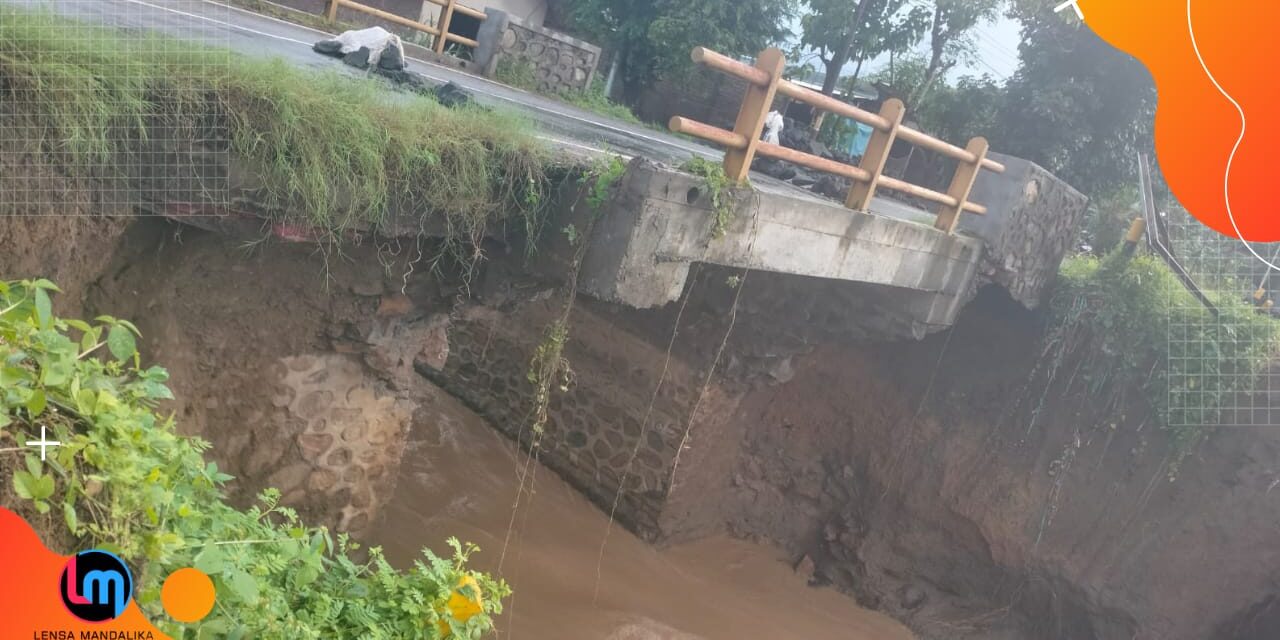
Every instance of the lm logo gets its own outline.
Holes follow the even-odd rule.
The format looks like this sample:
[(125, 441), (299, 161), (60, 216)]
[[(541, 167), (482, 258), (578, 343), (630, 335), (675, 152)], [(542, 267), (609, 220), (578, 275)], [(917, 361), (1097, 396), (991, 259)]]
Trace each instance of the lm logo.
[(100, 622), (114, 619), (123, 613), (130, 600), (133, 586), (130, 572), (124, 563), (114, 554), (100, 550), (90, 550), (76, 554), (65, 565), (59, 584), (62, 600), (69, 612), (84, 621)]

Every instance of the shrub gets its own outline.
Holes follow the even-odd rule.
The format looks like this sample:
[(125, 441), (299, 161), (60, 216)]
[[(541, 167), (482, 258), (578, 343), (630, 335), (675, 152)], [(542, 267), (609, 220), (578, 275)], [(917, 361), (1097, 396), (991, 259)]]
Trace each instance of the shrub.
[[(0, 283), (0, 439), (14, 439), (46, 425), (62, 443), (45, 462), (30, 453), (12, 476), (12, 490), (41, 513), (58, 513), (70, 532), (92, 546), (117, 552), (135, 569), (137, 602), (164, 631), (178, 638), (476, 638), (492, 627), (490, 615), (501, 611), (501, 600), (511, 592), (504, 582), (466, 568), (468, 557), (478, 549), (450, 539), (452, 558), (443, 558), (426, 549), (411, 569), (400, 573), (389, 565), (378, 548), (368, 549), (367, 561), (358, 561), (350, 554), (358, 547), (342, 534), (335, 541), (325, 528), (306, 526), (292, 509), (278, 505), (278, 491), (263, 491), (257, 505), (243, 511), (228, 505), (220, 488), (230, 477), (202, 457), (210, 445), (198, 438), (177, 435), (173, 419), (156, 413), (156, 403), (171, 397), (164, 368), (142, 367), (136, 345), (137, 329), (126, 320), (101, 315), (91, 323), (52, 315), (50, 299), (53, 283), (41, 280)], [(173, 571), (190, 565), (212, 575), (218, 595), (217, 606), (206, 619), (186, 626), (164, 619), (159, 602), (160, 584)], [(448, 601), (482, 596), (482, 611), (466, 620), (454, 619)]]
[(1165, 264), (1150, 255), (1128, 258), (1117, 251), (1104, 258), (1077, 256), (1064, 261), (1051, 307), (1057, 323), (1049, 338), (1060, 343), (1058, 352), (1073, 351), (1085, 359), (1080, 371), (1090, 394), (1108, 396), (1133, 388), (1141, 389), (1157, 420), (1169, 431), (1174, 451), (1173, 469), (1221, 420), (1224, 409), (1233, 405), (1240, 394), (1252, 392), (1262, 373), (1280, 349), (1280, 322), (1257, 312), (1239, 297), (1220, 296), (1213, 301), (1219, 312), (1216, 318), (1188, 292)]

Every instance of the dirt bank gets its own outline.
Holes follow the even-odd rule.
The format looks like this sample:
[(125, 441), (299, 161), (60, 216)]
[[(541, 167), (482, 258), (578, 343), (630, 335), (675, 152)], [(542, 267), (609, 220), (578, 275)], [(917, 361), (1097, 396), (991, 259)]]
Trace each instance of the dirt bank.
[[(764, 290), (746, 293), (707, 410), (722, 412), (714, 432), (694, 431), (685, 462), (703, 476), (700, 494), (675, 506), (680, 535), (723, 534), (778, 545), (803, 576), (721, 536), (658, 552), (615, 530), (605, 561), (599, 607), (590, 607), (603, 517), (544, 470), (529, 521), (506, 559), (518, 594), (510, 627), (554, 637), (555, 621), (526, 616), (521, 610), (562, 610), (583, 626), (624, 639), (630, 626), (658, 637), (725, 637), (716, 630), (765, 628), (779, 621), (809, 630), (808, 637), (840, 637), (820, 614), (792, 617), (792, 612), (847, 610), (831, 591), (803, 591), (802, 603), (786, 599), (807, 574), (897, 618), (926, 638), (1183, 639), (1247, 640), (1280, 636), (1274, 559), (1280, 556), (1280, 509), (1269, 493), (1280, 479), (1280, 432), (1263, 427), (1221, 431), (1168, 482), (1164, 440), (1136, 409), (1115, 425), (1099, 424), (1089, 398), (1045, 389), (1035, 372), (1042, 321), (1002, 295), (985, 290), (952, 329), (919, 342), (874, 341), (835, 311), (850, 305), (791, 287), (791, 297), (768, 296), (771, 278), (751, 276)], [(212, 441), (219, 465), (240, 477), (232, 488), (241, 500), (272, 484), (309, 518), (397, 544), (397, 559), (448, 531), (478, 540), (491, 553), (502, 548), (509, 516), (511, 452), (494, 440), (459, 439), (419, 371), (445, 372), (468, 362), (504, 361), (475, 393), (514, 394), (542, 325), (526, 326), (553, 286), (514, 276), (518, 258), (477, 278), (475, 291), (492, 304), (459, 298), (458, 277), (416, 269), (417, 245), (370, 243), (327, 254), (310, 245), (227, 237), (150, 219), (0, 217), (0, 277), (54, 276), (68, 292), (57, 303), (74, 314), (105, 312), (135, 320), (144, 332), (144, 357), (170, 367), (180, 425)], [(675, 321), (676, 307), (641, 313), (585, 301), (568, 352), (582, 376), (560, 401), (590, 435), (575, 447), (569, 421), (558, 454), (570, 459), (627, 431), (648, 398)], [(723, 336), (734, 291), (722, 271), (708, 270), (681, 321), (670, 402), (663, 400), (658, 450), (675, 449), (706, 364)], [(716, 595), (714, 609), (686, 606), (703, 588)], [(402, 539), (377, 523), (389, 508), (395, 529), (416, 532)], [(473, 454), (480, 465), (469, 473), (452, 465)]]
[(391, 561), (403, 567), (417, 558), (420, 545), (438, 546), (449, 534), (473, 541), (484, 549), (477, 566), (500, 572), (513, 585), (515, 596), (498, 622), (499, 638), (538, 640), (586, 639), (601, 640), (675, 640), (763, 638), (842, 638), (846, 640), (908, 640), (912, 635), (889, 618), (866, 610), (833, 589), (810, 589), (776, 549), (719, 536), (659, 551), (615, 525), (601, 557), (600, 552), (608, 517), (556, 475), (542, 468), (531, 477), (532, 491), (513, 515), (519, 472), (527, 455), (455, 399), (437, 390), (426, 420), (414, 424), (402, 473), (384, 523), (370, 541), (384, 546)]
[[(237, 478), (229, 488), (242, 503), (263, 486), (282, 487), (285, 501), (313, 522), (324, 522), (386, 547), (392, 560), (407, 565), (424, 545), (437, 548), (449, 534), (477, 542), (485, 549), (478, 566), (501, 571), (518, 595), (500, 622), (501, 636), (559, 640), (572, 628), (574, 637), (633, 640), (804, 636), (875, 640), (911, 638), (906, 628), (831, 589), (811, 590), (779, 550), (722, 536), (659, 551), (615, 524), (602, 557), (598, 554), (608, 528), (606, 515), (548, 470), (536, 471), (507, 544), (521, 453), (497, 431), (409, 368), (443, 361), (450, 348), (438, 328), (447, 325), (457, 293), (444, 279), (418, 274), (405, 279), (408, 247), (346, 247), (344, 255), (323, 255), (312, 245), (280, 243), (260, 246), (152, 218), (117, 221), (122, 232), (101, 240), (98, 272), (86, 269), (67, 290), (64, 301), (88, 314), (102, 312), (135, 319), (144, 336), (144, 359), (166, 365), (177, 400), (170, 404), (184, 430), (213, 442), (212, 457)], [(55, 242), (63, 232), (86, 233), (104, 222), (88, 219), (1, 222), (12, 229)], [(37, 275), (44, 266), (17, 261), (0, 263), (5, 278)], [(491, 308), (483, 317), (500, 322), (506, 316)], [(61, 530), (52, 518), (44, 528), (50, 534)]]
[(1039, 351), (1040, 320), (990, 290), (973, 303), (954, 330), (917, 343), (826, 346), (797, 361), (792, 382), (750, 396), (735, 417), (746, 429), (745, 453), (732, 481), (737, 499), (729, 527), (744, 538), (772, 540), (814, 559), (820, 581), (835, 583), (864, 604), (891, 613), (928, 638), (1060, 638), (1173, 639), (1277, 637), (1274, 575), (1280, 507), (1268, 494), (1277, 481), (1280, 432), (1269, 428), (1225, 429), (1183, 467), (1176, 482), (1169, 482), (1162, 436), (1138, 413), (1112, 424), (1095, 424), (1090, 398), (1044, 391), (1032, 374)]

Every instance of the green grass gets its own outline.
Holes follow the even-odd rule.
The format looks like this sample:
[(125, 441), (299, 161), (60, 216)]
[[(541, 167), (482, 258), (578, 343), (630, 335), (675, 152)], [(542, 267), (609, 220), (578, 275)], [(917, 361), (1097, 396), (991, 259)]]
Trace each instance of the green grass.
[(422, 222), (443, 220), (450, 246), (461, 256), (474, 252), (488, 225), (514, 218), (534, 230), (548, 186), (549, 151), (532, 135), (532, 124), (512, 115), (474, 108), (450, 110), (428, 97), (392, 92), (382, 80), (306, 71), (277, 60), (260, 61), (155, 36), (94, 27), (48, 14), (0, 7), (0, 108), (6, 118), (31, 133), (24, 142), (27, 151), (47, 157), (75, 178), (110, 179), (114, 167), (137, 166), (140, 144), (159, 134), (179, 144), (205, 145), (225, 141), (234, 155), (263, 178), (268, 206), (279, 216), (334, 234), (355, 227), (383, 228), (394, 209)]
[[(1083, 357), (1080, 379), (1099, 406), (1124, 407), (1123, 394), (1130, 390), (1140, 390), (1159, 424), (1165, 427), (1172, 441), (1174, 474), (1178, 465), (1222, 419), (1223, 408), (1235, 405), (1240, 394), (1252, 392), (1265, 368), (1280, 351), (1280, 322), (1256, 311), (1238, 297), (1221, 296), (1213, 302), (1220, 312), (1216, 318), (1188, 293), (1165, 264), (1150, 255), (1128, 259), (1116, 252), (1104, 258), (1075, 257), (1065, 260), (1052, 302), (1055, 324), (1049, 339), (1057, 342), (1056, 354)], [(1177, 340), (1171, 339), (1171, 329), (1178, 331)]]
[(505, 58), (499, 60), (494, 72), (494, 79), (504, 84), (557, 100), (578, 108), (631, 124), (643, 125), (642, 121), (626, 106), (612, 101), (605, 96), (603, 82), (597, 77), (590, 87), (584, 90), (571, 90), (552, 92), (540, 90), (533, 65), (525, 60)]

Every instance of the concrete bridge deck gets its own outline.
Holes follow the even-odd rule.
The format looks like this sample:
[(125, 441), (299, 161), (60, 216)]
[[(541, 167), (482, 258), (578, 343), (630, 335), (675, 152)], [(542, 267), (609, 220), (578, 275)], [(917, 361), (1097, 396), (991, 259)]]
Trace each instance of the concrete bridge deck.
[(859, 212), (778, 182), (762, 181), (734, 194), (732, 220), (722, 238), (712, 236), (716, 217), (701, 179), (654, 163), (634, 161), (623, 180), (622, 193), (597, 226), (583, 266), (582, 289), (597, 297), (635, 307), (658, 306), (680, 298), (692, 262), (894, 287), (902, 290), (901, 302), (916, 322), (934, 326), (949, 325), (968, 291), (982, 253), (982, 241), (975, 237), (941, 232), (932, 227), (928, 214), (880, 198), (871, 214)]

